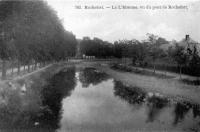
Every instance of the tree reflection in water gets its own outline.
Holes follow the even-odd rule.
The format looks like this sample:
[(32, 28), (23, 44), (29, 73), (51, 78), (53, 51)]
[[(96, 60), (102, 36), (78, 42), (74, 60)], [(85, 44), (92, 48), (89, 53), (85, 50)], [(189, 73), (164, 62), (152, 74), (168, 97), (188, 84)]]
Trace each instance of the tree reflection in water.
[(102, 82), (103, 81), (105, 81), (109, 79), (110, 77), (105, 73), (99, 71), (94, 68), (86, 68), (82, 70), (81, 70), (79, 75), (79, 79), (82, 84), (82, 87), (86, 87), (85, 88), (89, 86), (90, 84), (95, 85), (96, 85)]
[(200, 119), (200, 105), (195, 105), (194, 103), (193, 108), (193, 117), (195, 118), (199, 117)]
[(190, 110), (191, 106), (189, 103), (185, 102), (178, 102), (175, 107), (174, 114), (175, 112), (175, 116), (173, 124), (176, 125), (177, 125), (177, 123), (183, 120), (185, 116), (188, 112)]
[(148, 117), (147, 122), (153, 122), (158, 116), (161, 112), (163, 108), (167, 106), (168, 102), (168, 99), (163, 97), (158, 97), (160, 96), (153, 95), (152, 97), (148, 97), (147, 102), (147, 104), (148, 108), (147, 106), (148, 111), (147, 114), (148, 112)]
[(55, 131), (59, 127), (59, 123), (61, 111), (62, 103), (62, 99), (67, 96), (70, 96), (71, 92), (74, 88), (76, 84), (75, 72), (75, 68), (73, 67), (66, 70), (62, 70), (57, 73), (53, 72), (57, 67), (51, 68), (41, 73), (41, 76), (37, 77), (32, 77), (30, 82), (32, 82), (31, 84), (27, 84), (27, 89), (26, 93), (22, 95), (20, 91), (16, 90), (8, 91), (7, 101), (6, 104), (0, 106), (0, 130), (7, 131), (39, 131), (46, 132)]
[(146, 95), (145, 92), (144, 92), (139, 88), (131, 88), (127, 86), (123, 85), (124, 84), (119, 81), (115, 81), (114, 79), (114, 93), (117, 97), (118, 96), (129, 103), (130, 104), (139, 104), (143, 103)]
[(168, 102), (167, 98), (157, 96), (153, 95), (154, 96), (148, 97), (148, 95), (140, 88), (136, 87), (132, 87), (132, 88), (128, 86), (122, 85), (124, 84), (118, 81), (114, 81), (114, 93), (115, 95), (120, 97), (124, 100), (128, 102), (128, 103), (132, 105), (138, 104), (140, 105), (144, 103), (147, 104), (147, 122), (153, 122), (157, 116), (166, 105), (167, 107)]
[(176, 104), (174, 112), (175, 116), (173, 124), (176, 125), (183, 120), (184, 120), (185, 117), (187, 113), (191, 110), (192, 110), (193, 114), (193, 118), (200, 118), (200, 105), (196, 104), (193, 104), (189, 102), (184, 101), (182, 102), (177, 102), (177, 104)]
[(42, 102), (43, 108), (44, 108), (40, 117), (39, 118), (40, 122), (41, 120), (42, 125), (55, 129), (59, 128), (58, 123), (59, 122), (61, 117), (60, 118), (62, 103), (62, 99), (66, 97), (66, 96), (70, 96), (71, 92), (75, 87), (76, 84), (75, 79), (75, 68), (68, 68), (67, 70), (59, 72), (51, 78), (49, 79), (47, 85), (43, 88), (42, 93)]
[[(186, 102), (178, 102), (175, 104), (170, 105), (171, 101), (170, 103), (169, 99), (163, 96), (157, 95), (152, 93), (152, 95), (150, 96), (140, 88), (134, 87), (126, 86), (122, 83), (119, 81), (115, 81), (114, 79), (114, 94), (127, 102), (135, 107), (139, 105), (142, 107), (143, 107), (145, 106), (147, 111), (147, 122), (154, 122), (157, 117), (158, 119), (158, 117), (164, 109), (166, 107), (172, 107), (175, 109), (174, 112), (175, 114), (173, 124), (176, 125), (179, 121), (183, 120), (185, 115), (189, 110), (191, 107), (193, 110), (193, 114), (194, 118), (198, 116), (200, 116), (200, 109), (199, 105), (191, 105), (190, 103)], [(142, 106), (142, 104), (146, 104), (144, 105)]]

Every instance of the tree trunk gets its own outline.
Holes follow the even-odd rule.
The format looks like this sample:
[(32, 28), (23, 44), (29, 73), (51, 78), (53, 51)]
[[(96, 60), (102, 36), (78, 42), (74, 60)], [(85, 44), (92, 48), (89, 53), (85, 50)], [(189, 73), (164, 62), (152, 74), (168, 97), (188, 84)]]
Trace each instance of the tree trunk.
[(11, 76), (13, 76), (14, 72), (14, 64), (12, 60), (11, 69)]
[(30, 71), (30, 63), (28, 63), (28, 74)]
[(154, 71), (154, 75), (156, 71), (155, 65), (155, 61), (153, 65)]
[(26, 65), (24, 63), (24, 73), (26, 69), (25, 70)]
[(34, 67), (35, 68), (33, 63), (32, 66), (32, 71), (34, 71)]
[(6, 60), (3, 59), (2, 66), (2, 78), (3, 80), (6, 79), (6, 71), (7, 69), (6, 64)]
[(12, 65), (11, 70), (11, 75), (12, 77), (14, 73), (14, 69)]
[(179, 70), (180, 68), (180, 71), (179, 75), (180, 73), (180, 79), (182, 79), (182, 75), (181, 77), (182, 71), (182, 66), (180, 66)]
[(35, 68), (33, 69), (37, 70), (37, 62), (35, 62)]
[(31, 71), (35, 70), (33, 68), (32, 62), (31, 64)]
[(143, 62), (142, 64), (142, 71), (144, 72), (145, 71)]
[(18, 62), (18, 71), (17, 73), (19, 76), (20, 72), (20, 62)]

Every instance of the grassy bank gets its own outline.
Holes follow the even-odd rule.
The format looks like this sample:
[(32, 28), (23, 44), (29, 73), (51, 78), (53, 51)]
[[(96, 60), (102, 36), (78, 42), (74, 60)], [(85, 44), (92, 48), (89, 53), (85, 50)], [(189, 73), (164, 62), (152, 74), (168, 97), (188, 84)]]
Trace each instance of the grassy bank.
[[(71, 67), (71, 65), (65, 65), (63, 62), (58, 64), (54, 64), (50, 66), (28, 75), (23, 76), (15, 79), (11, 81), (6, 81), (0, 85), (0, 131), (9, 128), (12, 132), (12, 130), (29, 131), (29, 129), (37, 131), (54, 131), (58, 127), (57, 120), (59, 120), (59, 111), (57, 110), (61, 108), (61, 99), (71, 93), (69, 91), (73, 88), (75, 84), (73, 80), (74, 80), (75, 74), (74, 70), (64, 70), (69, 67), (67, 66)], [(72, 86), (66, 88), (63, 86), (67, 86), (70, 85)], [(55, 83), (57, 85), (51, 85)], [(47, 119), (43, 117), (49, 117)], [(74, 78), (69, 78), (72, 76)], [(57, 86), (58, 83), (60, 87)]]
[(185, 83), (176, 79), (169, 77), (160, 78), (159, 75), (153, 76), (155, 75), (146, 75), (146, 73), (135, 73), (135, 71), (131, 72), (128, 69), (128, 72), (126, 71), (110, 68), (109, 65), (105, 65), (101, 64), (103, 65), (96, 65), (96, 68), (108, 74), (116, 80), (120, 81), (133, 87), (139, 87), (148, 92), (157, 92), (170, 97), (175, 98), (179, 100), (183, 100), (192, 101), (200, 104), (200, 99), (199, 94), (200, 96), (200, 90), (198, 87), (198, 86), (193, 85), (189, 85)]
[(166, 79), (173, 78), (173, 76), (171, 76), (164, 74), (159, 73), (155, 73), (152, 71), (148, 71), (144, 69), (141, 70), (141, 67), (140, 69), (136, 67), (129, 66), (121, 64), (115, 64), (117, 63), (113, 64), (110, 66), (112, 69), (121, 71), (125, 72), (129, 72), (141, 75), (149, 76), (153, 76), (153, 77), (165, 79), (166, 77)]

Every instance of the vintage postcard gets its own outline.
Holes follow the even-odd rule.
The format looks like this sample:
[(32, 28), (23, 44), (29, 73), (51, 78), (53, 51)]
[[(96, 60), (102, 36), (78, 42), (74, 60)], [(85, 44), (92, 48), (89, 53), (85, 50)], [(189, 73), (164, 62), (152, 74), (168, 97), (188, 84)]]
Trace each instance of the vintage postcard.
[(200, 0), (165, 0), (0, 0), (0, 132), (200, 132), (200, 19)]

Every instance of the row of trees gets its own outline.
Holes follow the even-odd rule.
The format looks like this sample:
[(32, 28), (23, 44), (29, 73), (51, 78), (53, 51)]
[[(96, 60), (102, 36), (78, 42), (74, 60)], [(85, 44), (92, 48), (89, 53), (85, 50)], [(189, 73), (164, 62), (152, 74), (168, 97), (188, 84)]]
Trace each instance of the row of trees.
[(85, 55), (90, 56), (94, 56), (98, 58), (104, 58), (112, 56), (113, 54), (112, 49), (113, 51), (112, 46), (113, 48), (112, 44), (106, 41), (104, 41), (98, 38), (91, 39), (88, 37), (83, 37), (83, 38), (80, 43), (80, 52)]
[[(38, 63), (42, 63), (54, 61), (59, 61), (64, 59), (75, 55), (77, 42), (75, 36), (71, 32), (65, 31), (61, 22), (57, 16), (55, 11), (50, 8), (46, 3), (40, 0), (34, 1), (25, 1), (17, 0), (13, 1), (1, 0), (0, 3), (0, 58), (2, 61), (2, 77), (5, 78), (6, 76), (6, 63), (7, 61), (11, 62), (12, 67), (17, 65), (19, 72), (21, 65), (28, 65), (28, 69), (30, 69), (30, 64), (35, 63), (36, 67)], [(184, 47), (178, 45), (178, 43), (173, 46), (167, 50), (162, 49), (159, 47), (163, 44), (169, 43), (166, 39), (156, 36), (152, 34), (147, 34), (147, 39), (143, 41), (134, 40), (121, 40), (114, 42), (114, 44), (102, 40), (98, 38), (90, 39), (89, 37), (85, 37), (81, 40), (80, 45), (80, 52), (88, 56), (94, 56), (98, 58), (116, 57), (117, 58), (132, 58), (132, 63), (143, 67), (153, 65), (155, 73), (155, 70), (157, 62), (163, 62), (166, 64), (170, 64), (177, 65), (179, 68), (181, 74), (182, 68), (189, 70), (193, 74), (199, 74), (198, 70), (200, 60), (197, 49), (195, 46), (188, 50)]]
[[(127, 57), (131, 57), (135, 60), (139, 59), (140, 60), (144, 58), (146, 54), (147, 49), (148, 50), (146, 46), (150, 43), (155, 43), (152, 41), (156, 41), (151, 37), (156, 37), (152, 34), (149, 34), (149, 42), (145, 41), (140, 42), (140, 41), (134, 39), (132, 40), (123, 40), (115, 41), (114, 44), (110, 43), (106, 41), (100, 40), (102, 39), (96, 38), (91, 39), (88, 37), (83, 37), (83, 38), (80, 43), (80, 50), (81, 54), (84, 54), (88, 56), (94, 56), (98, 58), (115, 57), (120, 58)], [(159, 37), (156, 43), (151, 45), (156, 46), (157, 47), (163, 43), (167, 43), (169, 42), (164, 39)], [(137, 51), (141, 50), (140, 51), (140, 52)]]
[[(95, 56), (99, 58), (113, 57), (120, 58), (131, 58), (132, 60), (132, 64), (136, 66), (145, 67), (152, 67), (156, 72), (156, 67), (157, 67), (163, 70), (171, 70), (177, 72), (179, 72), (181, 77), (182, 70), (183, 68), (183, 72), (187, 74), (196, 75), (200, 75), (198, 68), (200, 68), (200, 59), (199, 54), (197, 48), (197, 46), (195, 46), (188, 48), (184, 46), (181, 46), (178, 42), (174, 41), (173, 45), (170, 46), (169, 42), (164, 38), (157, 36), (153, 34), (147, 34), (147, 39), (142, 41), (139, 41), (135, 39), (131, 40), (123, 40), (115, 41), (114, 44), (109, 43), (105, 41), (95, 38), (93, 40), (87, 37), (83, 38), (83, 39), (80, 43), (80, 48), (81, 53), (90, 56)], [(166, 43), (168, 47), (166, 49), (160, 48), (163, 46), (161, 45), (166, 45)]]
[(18, 0), (12, 1), (2, 0), (0, 3), (0, 57), (3, 63), (2, 68), (2, 77), (5, 78), (6, 72), (6, 61), (17, 62), (19, 70), (21, 65), (29, 65), (32, 63), (43, 63), (51, 61), (57, 61), (62, 60), (69, 56), (74, 56), (76, 49), (76, 38), (72, 33), (65, 30), (55, 11), (50, 8), (47, 3), (40, 0), (34, 1), (24, 1)]

